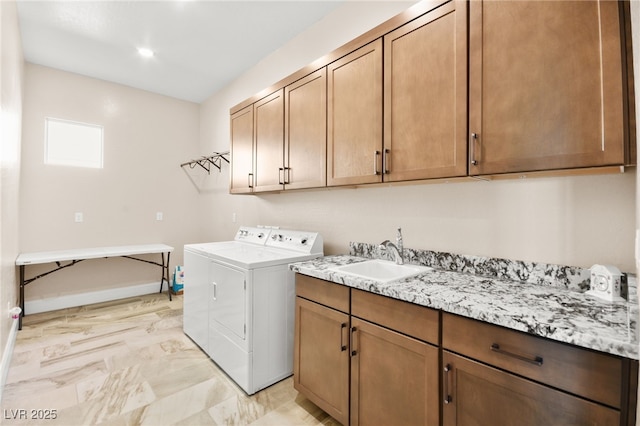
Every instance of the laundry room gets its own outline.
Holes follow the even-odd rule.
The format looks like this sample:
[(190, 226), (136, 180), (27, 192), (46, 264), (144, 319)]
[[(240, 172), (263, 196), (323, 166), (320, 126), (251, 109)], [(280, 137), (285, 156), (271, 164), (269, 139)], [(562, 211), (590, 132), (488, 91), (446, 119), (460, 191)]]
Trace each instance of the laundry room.
[[(614, 114), (620, 122), (609, 123), (609, 99), (596, 111), (597, 155), (608, 155), (610, 130), (621, 143), (615, 159), (577, 154), (584, 166), (544, 145), (551, 152), (528, 169), (517, 161), (504, 161), (504, 172), (484, 168), (484, 133), (472, 129), (476, 121), (489, 129), (494, 116), (473, 116), (478, 89), (506, 91), (538, 81), (475, 81), (474, 1), (397, 1), (226, 2), (220, 1), (96, 2), (0, 1), (2, 25), (0, 203), (0, 302), (1, 400), (5, 424), (24, 424), (23, 411), (34, 424), (46, 424), (41, 410), (48, 410), (49, 424), (112, 422), (120, 424), (357, 424), (356, 407), (334, 411), (294, 382), (294, 300), (288, 301), (286, 335), (271, 335), (288, 342), (285, 372), (254, 386), (237, 364), (251, 353), (246, 340), (226, 349), (226, 329), (211, 337), (216, 325), (201, 302), (185, 314), (190, 268), (189, 251), (246, 275), (241, 281), (266, 303), (269, 295), (257, 287), (260, 264), (286, 274), (288, 294), (296, 292), (296, 276), (349, 285), (350, 280), (334, 271), (357, 258), (383, 258), (393, 264), (392, 244), (403, 262), (470, 275), (489, 268), (502, 280), (534, 281), (532, 270), (542, 264), (565, 286), (587, 291), (589, 267), (609, 264), (624, 275), (624, 317), (637, 318), (635, 286), (638, 239), (636, 148), (640, 70), (640, 2), (614, 2), (618, 38), (621, 84), (613, 90), (598, 78), (596, 95), (612, 92), (621, 99)], [(423, 123), (455, 141), (455, 151), (432, 145), (412, 153), (385, 142), (406, 135), (392, 128), (393, 83), (387, 55), (419, 30), (423, 17), (465, 33), (441, 31), (442, 45), (460, 55), (440, 62), (454, 78), (436, 84), (452, 93), (444, 119), (436, 102), (413, 103), (428, 111)], [(294, 125), (294, 88), (322, 84), (324, 108), (338, 104), (339, 70), (351, 63), (353, 52), (371, 48), (378, 60), (376, 127), (357, 127), (368, 97), (363, 91), (320, 121), (324, 151), (285, 145), (295, 132), (314, 127)], [(53, 157), (56, 124), (98, 131), (99, 155), (94, 164), (60, 165)], [(270, 117), (271, 98), (276, 100), (282, 149), (274, 154), (242, 145), (242, 114), (251, 109), (251, 138), (260, 138), (259, 117)], [(623, 378), (637, 377), (637, 335), (620, 353), (604, 347), (611, 337), (603, 331), (595, 346), (543, 334), (553, 327), (544, 322), (533, 334), (619, 359)], [(360, 155), (330, 144), (330, 133), (355, 129), (381, 145)], [(622, 425), (636, 408), (533, 377), (533, 381), (612, 409)], [(202, 245), (237, 242), (266, 248), (259, 259), (225, 258)], [(419, 161), (425, 152), (450, 164), (420, 175), (410, 166), (402, 178), (395, 179), (394, 160)], [(504, 115), (551, 109), (545, 100), (532, 99), (523, 110), (512, 96), (497, 109)], [(555, 126), (537, 116), (520, 124), (542, 129), (540, 139), (567, 133), (577, 125)], [(223, 36), (203, 42), (208, 15), (235, 16), (226, 23), (217, 16)], [(321, 169), (320, 184), (295, 187), (294, 179), (316, 169)], [(419, 303), (439, 311), (439, 333), (445, 333), (445, 315), (464, 315), (455, 308)], [(348, 180), (337, 170), (346, 164), (374, 181)], [(184, 267), (185, 292), (170, 291), (177, 266)], [(295, 153), (316, 159), (298, 168), (285, 162)], [(393, 298), (397, 291), (381, 279), (373, 292)], [(416, 338), (438, 349), (464, 355), (463, 349), (442, 348), (441, 339)], [(350, 339), (353, 312), (347, 312), (350, 325), (337, 333), (341, 343)], [(233, 324), (231, 340), (248, 335), (246, 324)], [(441, 410), (425, 424), (450, 424)], [(531, 333), (524, 325), (496, 321), (492, 324)], [(286, 262), (263, 258), (267, 252), (286, 253)], [(207, 351), (213, 341), (221, 354), (218, 360)], [(436, 388), (442, 390), (450, 376), (438, 376)], [(274, 160), (273, 182), (262, 181)], [(323, 256), (337, 256), (330, 266), (318, 263)], [(151, 48), (152, 57), (139, 56), (138, 47)], [(191, 60), (206, 56), (209, 69)], [(206, 289), (200, 301), (218, 297)], [(519, 132), (506, 125), (503, 136)], [(224, 284), (211, 283), (213, 289), (226, 291)], [(421, 69), (437, 69), (438, 59)], [(321, 69), (320, 80), (306, 79)], [(264, 141), (274, 135), (265, 125)], [(397, 54), (400, 65), (413, 62)], [(264, 311), (264, 326), (274, 318)], [(524, 279), (515, 263), (528, 270)], [(303, 262), (295, 272), (287, 264)], [(27, 395), (40, 395), (27, 406)], [(394, 128), (414, 129), (406, 122)], [(357, 78), (343, 84), (356, 87)]]

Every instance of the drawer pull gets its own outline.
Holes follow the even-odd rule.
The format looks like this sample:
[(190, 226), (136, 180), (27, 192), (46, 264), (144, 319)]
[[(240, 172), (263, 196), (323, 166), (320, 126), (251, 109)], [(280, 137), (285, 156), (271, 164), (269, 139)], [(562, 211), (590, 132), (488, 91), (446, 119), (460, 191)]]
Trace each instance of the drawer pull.
[(342, 323), (341, 326), (341, 331), (340, 342), (341, 352), (347, 350), (347, 346), (344, 343), (344, 331), (347, 327), (347, 323)]
[(356, 335), (356, 331), (357, 331), (356, 327), (352, 327), (351, 330), (351, 341), (352, 347), (351, 356), (355, 356), (357, 355), (356, 344), (356, 338), (355, 340)]
[(506, 351), (500, 348), (500, 345), (494, 342), (491, 346), (491, 350), (517, 359), (523, 361), (540, 366), (543, 364), (543, 358), (539, 356), (536, 356), (532, 359), (521, 355)]
[(469, 144), (470, 148), (470, 161), (471, 165), (477, 166), (478, 162), (475, 158), (475, 145), (478, 138), (478, 134), (476, 133), (471, 133), (471, 136)]
[(291, 168), (289, 167), (284, 167), (284, 171), (283, 173), (284, 181), (283, 179), (284, 184), (288, 184), (292, 183), (290, 181)]
[(388, 149), (384, 149), (383, 164), (383, 174), (388, 174), (390, 173), (389, 168), (389, 161), (390, 149), (386, 148)]
[(378, 161), (380, 153), (380, 151), (376, 150), (374, 152), (374, 175), (378, 175), (380, 174), (378, 170)]
[(449, 404), (452, 402), (452, 398), (450, 394), (449, 393), (449, 373), (451, 370), (451, 365), (447, 363), (444, 367), (444, 371), (445, 375), (444, 380), (444, 396), (443, 400), (444, 404)]

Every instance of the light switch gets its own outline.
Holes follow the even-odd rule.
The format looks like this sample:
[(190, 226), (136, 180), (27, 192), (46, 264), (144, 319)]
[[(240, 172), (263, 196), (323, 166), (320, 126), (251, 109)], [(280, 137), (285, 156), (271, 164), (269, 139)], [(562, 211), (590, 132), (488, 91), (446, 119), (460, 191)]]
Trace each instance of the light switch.
[(75, 222), (78, 223), (83, 222), (83, 213), (81, 212), (76, 212), (75, 215)]
[(163, 219), (163, 212), (157, 212), (156, 215), (156, 220), (158, 221), (162, 221)]

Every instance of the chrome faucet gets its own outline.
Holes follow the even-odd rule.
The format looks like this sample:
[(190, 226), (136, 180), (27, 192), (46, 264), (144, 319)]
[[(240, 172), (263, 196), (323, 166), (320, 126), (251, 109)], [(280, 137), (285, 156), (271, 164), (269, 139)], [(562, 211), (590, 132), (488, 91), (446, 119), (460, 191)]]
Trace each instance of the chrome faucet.
[(400, 265), (404, 264), (403, 253), (403, 241), (401, 232), (401, 228), (397, 228), (396, 244), (391, 243), (389, 240), (386, 240), (381, 243), (379, 247), (383, 250), (390, 250), (393, 255), (395, 263)]

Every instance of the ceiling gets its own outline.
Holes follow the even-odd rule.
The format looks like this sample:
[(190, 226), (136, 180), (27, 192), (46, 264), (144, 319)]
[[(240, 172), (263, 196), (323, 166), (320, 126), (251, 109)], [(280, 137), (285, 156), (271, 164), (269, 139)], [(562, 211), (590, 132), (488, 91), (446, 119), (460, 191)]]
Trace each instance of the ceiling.
[[(340, 5), (345, 0), (299, 1), (277, 1), (161, 0), (48, 1), (18, 0), (17, 5), (25, 61), (109, 81), (193, 102), (200, 103)], [(156, 53), (152, 58), (144, 58), (136, 52), (139, 47), (148, 47)]]

